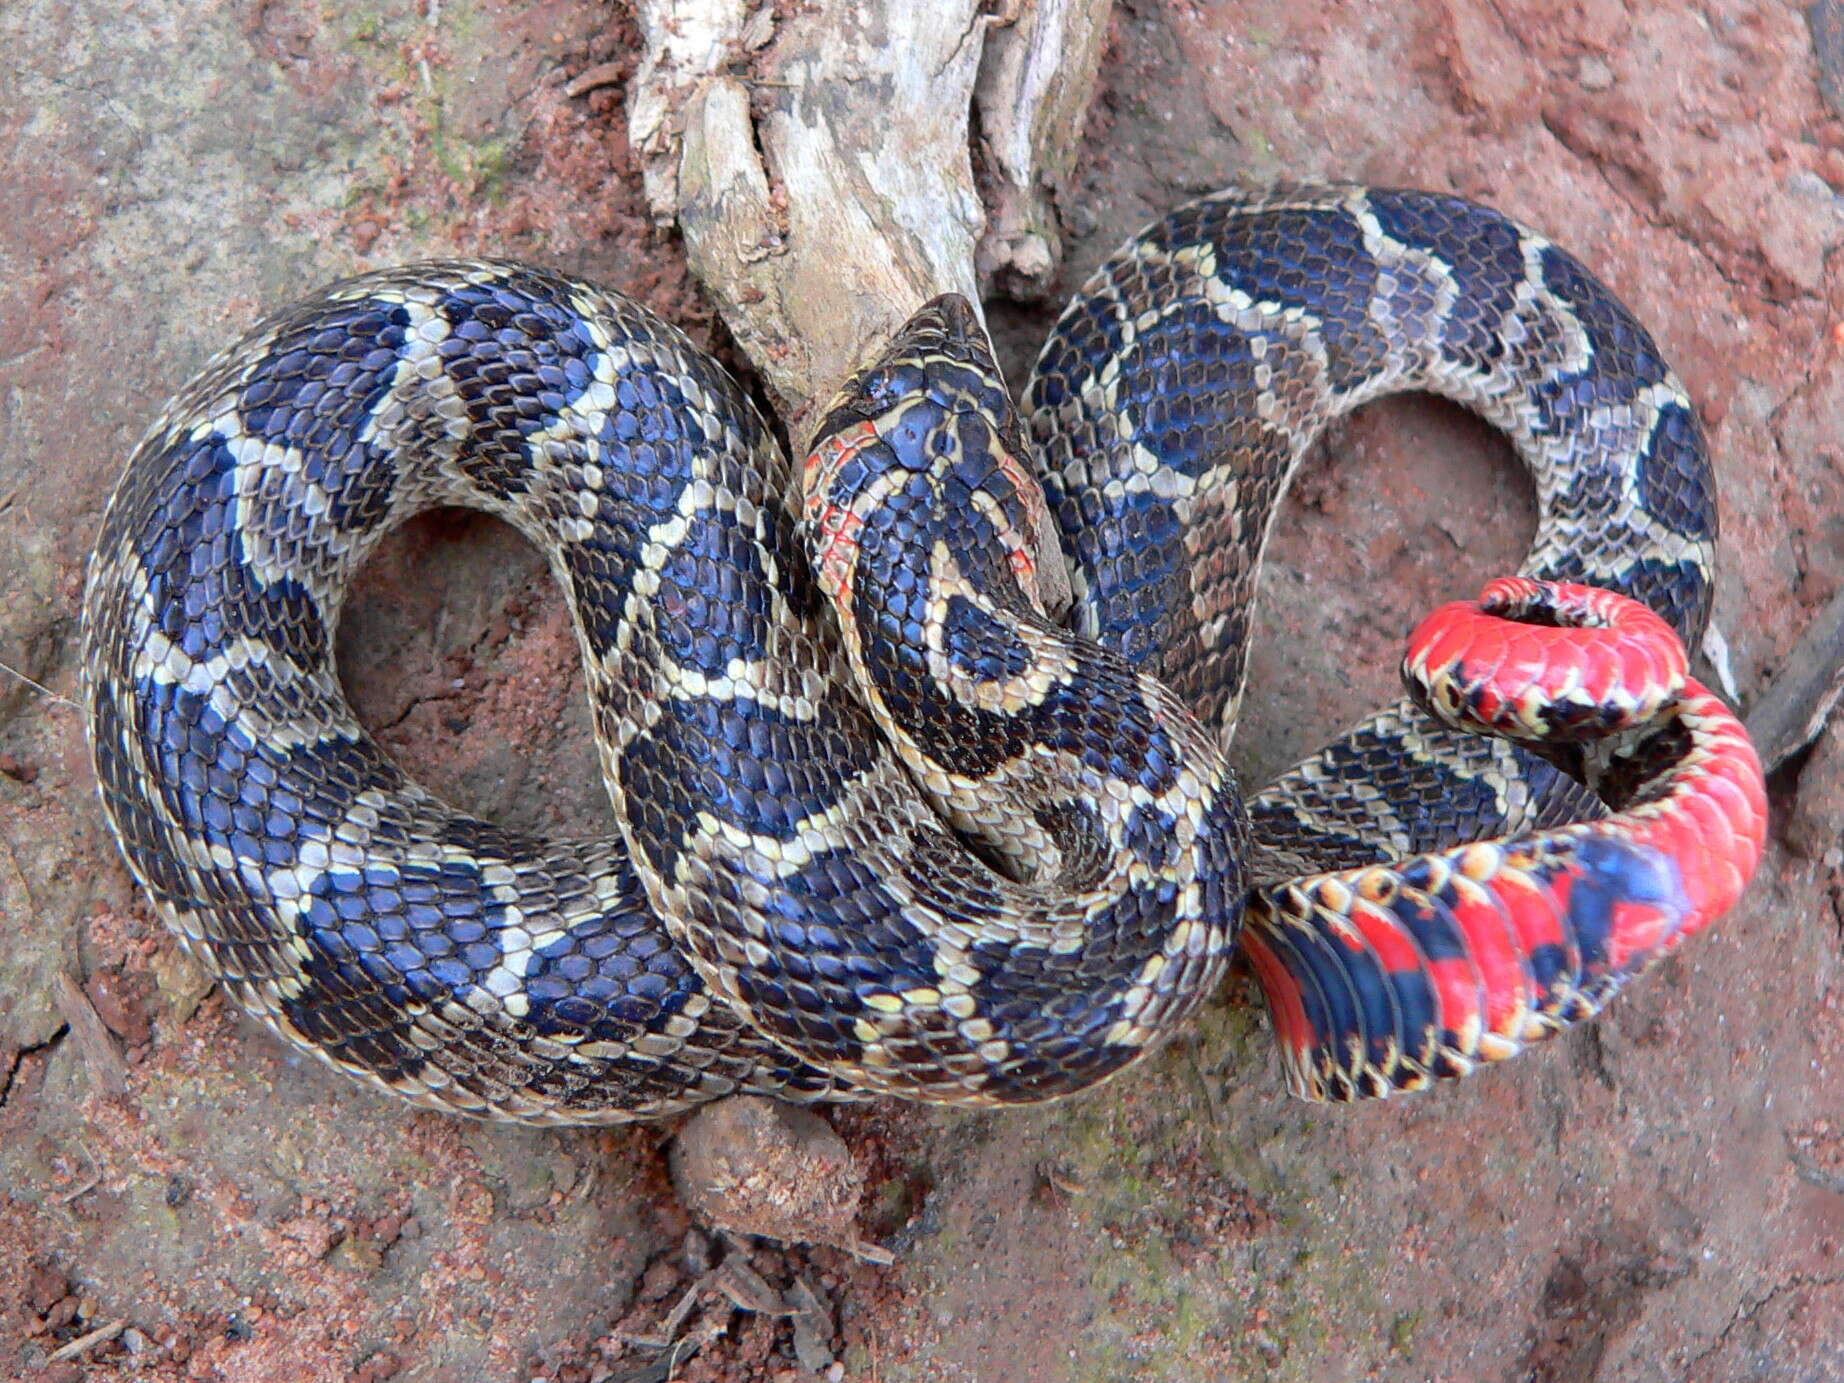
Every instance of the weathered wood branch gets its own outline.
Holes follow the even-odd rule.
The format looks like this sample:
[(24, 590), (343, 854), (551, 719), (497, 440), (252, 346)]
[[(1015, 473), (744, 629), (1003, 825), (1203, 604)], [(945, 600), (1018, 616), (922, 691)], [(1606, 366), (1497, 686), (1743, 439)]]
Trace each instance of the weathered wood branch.
[(1811, 622), (1773, 680), (1744, 718), (1766, 771), (1773, 772), (1818, 737), (1844, 691), (1844, 592), (1839, 592)]
[[(681, 226), (694, 272), (779, 403), (797, 447), (806, 441), (806, 421), (856, 365), (921, 303), (946, 290), (977, 298), (981, 276), (1006, 275), (1009, 287), (1045, 285), (1061, 254), (1051, 198), (1073, 160), (1106, 29), (1107, 0), (1024, 0), (990, 15), (979, 0), (884, 0), (825, 4), (780, 21), (767, 6), (747, 12), (742, 0), (643, 0), (638, 7), (647, 51), (630, 89), (631, 130), (655, 216)], [(976, 96), (994, 212), (990, 223), (976, 185), (971, 143)]]
[(1064, 250), (1053, 199), (1071, 175), (1078, 155), (1107, 35), (1110, 3), (1091, 0), (1044, 0), (1018, 8), (1010, 23), (990, 29), (975, 94), (989, 223), (977, 249), (981, 285), (997, 285), (1013, 296), (1033, 300), (1049, 293)]

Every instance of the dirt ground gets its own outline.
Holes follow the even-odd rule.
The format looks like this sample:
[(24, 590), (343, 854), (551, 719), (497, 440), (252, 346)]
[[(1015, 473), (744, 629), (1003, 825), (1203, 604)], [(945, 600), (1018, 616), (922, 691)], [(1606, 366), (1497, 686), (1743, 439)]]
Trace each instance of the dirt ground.
[[(677, 1208), (664, 1167), (670, 1129), (535, 1133), (412, 1112), (306, 1063), (224, 1007), (136, 897), (98, 815), (74, 694), (79, 585), (103, 503), (125, 454), (166, 395), (259, 312), (330, 276), (430, 253), (492, 252), (552, 263), (621, 287), (708, 339), (712, 327), (673, 239), (646, 224), (625, 136), (620, 81), (571, 97), (571, 76), (635, 53), (631, 19), (587, 0), (322, 5), (301, 0), (8, 0), (0, 32), (0, 658), (48, 690), (0, 679), (0, 1377), (284, 1380), (664, 1378), (655, 1333), (712, 1250)], [(1844, 748), (1837, 730), (1775, 781), (1775, 834), (1759, 879), (1736, 912), (1580, 1033), (1435, 1095), (1327, 1111), (1288, 1101), (1260, 1005), (1237, 983), (1188, 1038), (1101, 1092), (1032, 1113), (974, 1114), (875, 1104), (833, 1118), (868, 1173), (865, 1234), (896, 1253), (885, 1268), (830, 1250), (756, 1251), (754, 1270), (776, 1293), (800, 1277), (819, 1299), (823, 1356), (796, 1362), (787, 1319), (704, 1304), (680, 1330), (708, 1332), (681, 1378), (909, 1380), (1822, 1380), (1844, 1374)], [(1824, 105), (1803, 5), (1733, 0), (1122, 1), (1069, 217), (1075, 276), (1151, 215), (1234, 178), (1341, 177), (1452, 190), (1487, 200), (1559, 239), (1610, 281), (1654, 331), (1704, 409), (1723, 491), (1725, 544), (1716, 618), (1744, 707), (1765, 688), (1808, 617), (1844, 583), (1844, 126)], [(1501, 442), (1456, 410), (1415, 399), (1372, 406), (1335, 433), (1294, 494), (1271, 566), (1241, 761), (1260, 779), (1391, 693), (1396, 641), (1418, 612), (1514, 565), (1529, 529), (1530, 495)], [(470, 809), (523, 828), (582, 831), (606, 823), (565, 614), (536, 554), (493, 522), (444, 514), (410, 526), (372, 564), (339, 648), (361, 715), (416, 776)], [(1048, 308), (995, 305), (1004, 346), (1020, 371)]]

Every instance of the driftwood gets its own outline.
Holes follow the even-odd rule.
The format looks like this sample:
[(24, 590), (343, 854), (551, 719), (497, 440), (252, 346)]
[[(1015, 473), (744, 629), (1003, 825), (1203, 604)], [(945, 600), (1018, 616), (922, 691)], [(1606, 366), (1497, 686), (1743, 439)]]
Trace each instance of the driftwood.
[[(807, 421), (852, 370), (921, 303), (946, 290), (977, 299), (981, 284), (999, 280), (1011, 291), (1041, 292), (1061, 257), (1052, 198), (1073, 162), (1107, 27), (1108, 0), (1017, 0), (992, 12), (978, 0), (883, 0), (819, 4), (781, 20), (767, 4), (748, 9), (742, 0), (640, 0), (645, 56), (630, 88), (630, 129), (655, 217), (680, 225), (694, 272), (775, 398), (797, 448), (807, 440)], [(973, 144), (977, 109), (979, 179)]]
[(1844, 690), (1844, 592), (1838, 592), (1810, 624), (1765, 692), (1759, 697), (1744, 720), (1767, 772), (1774, 771), (1817, 738)]
[(1105, 42), (1110, 5), (1107, 0), (1043, 0), (1018, 7), (1011, 21), (989, 30), (975, 97), (986, 176), (982, 180), (991, 216), (975, 258), (983, 286), (998, 286), (1012, 296), (1033, 300), (1049, 293), (1064, 251), (1053, 199), (1073, 172)]

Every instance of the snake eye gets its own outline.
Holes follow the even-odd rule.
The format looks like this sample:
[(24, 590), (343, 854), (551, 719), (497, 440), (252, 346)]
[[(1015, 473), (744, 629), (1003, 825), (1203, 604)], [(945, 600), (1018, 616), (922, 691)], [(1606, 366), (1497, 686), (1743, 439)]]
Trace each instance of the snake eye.
[(883, 365), (869, 372), (864, 378), (859, 391), (864, 401), (880, 409), (885, 409), (921, 389), (923, 378), (921, 368), (909, 363)]

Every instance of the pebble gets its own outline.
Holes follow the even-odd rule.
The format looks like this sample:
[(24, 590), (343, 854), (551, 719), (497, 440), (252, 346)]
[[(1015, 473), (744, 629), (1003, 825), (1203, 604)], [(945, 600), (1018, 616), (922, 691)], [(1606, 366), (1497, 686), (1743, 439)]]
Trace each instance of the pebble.
[(713, 1227), (785, 1241), (852, 1247), (857, 1241), (855, 1226), (864, 1180), (844, 1142), (829, 1125), (811, 1113), (761, 1097), (739, 1095), (701, 1109), (678, 1134), (671, 1153), (671, 1173), (683, 1205), (696, 1218)]
[(1611, 88), (1615, 81), (1614, 73), (1608, 63), (1601, 57), (1591, 55), (1583, 58), (1578, 67), (1577, 76), (1578, 84), (1585, 90), (1592, 92), (1603, 92)]

